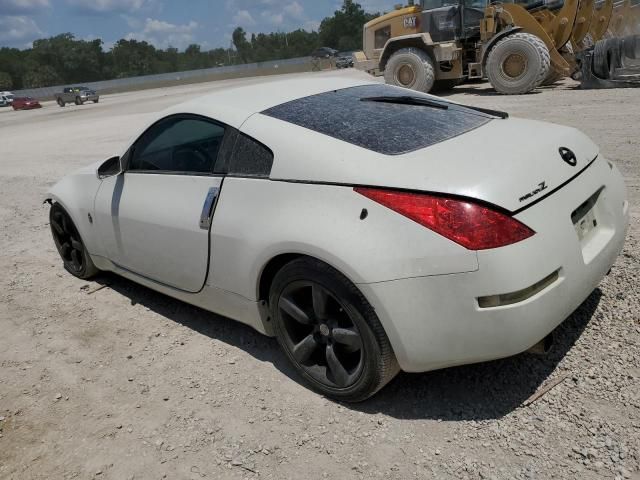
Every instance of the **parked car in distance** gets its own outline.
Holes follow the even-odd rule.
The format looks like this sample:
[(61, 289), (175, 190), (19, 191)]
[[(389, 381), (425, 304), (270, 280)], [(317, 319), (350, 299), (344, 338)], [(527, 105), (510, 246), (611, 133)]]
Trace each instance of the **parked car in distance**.
[(51, 205), (49, 218), (54, 242), (67, 272), (83, 280), (108, 270), (155, 290), (238, 321), (277, 338), (293, 368), (311, 386), (331, 398), (358, 402), (372, 396), (400, 371), (420, 372), (501, 358), (549, 345), (550, 333), (589, 297), (610, 269), (623, 247), (631, 215), (623, 175), (586, 136), (575, 129), (547, 123), (513, 118), (502, 112), (453, 103), (427, 94), (365, 80), (336, 76), (280, 80), (222, 90), (174, 107), (156, 116), (123, 154), (81, 169), (54, 185), (45, 198)]
[(62, 93), (56, 93), (55, 95), (56, 101), (60, 107), (64, 107), (68, 103), (74, 103), (77, 105), (81, 105), (89, 101), (95, 103), (99, 103), (99, 96), (95, 91), (88, 88), (89, 87), (70, 87), (64, 88)]
[(15, 97), (12, 102), (12, 106), (14, 110), (26, 110), (42, 108), (41, 104), (35, 99), (31, 97)]
[(353, 52), (341, 52), (337, 54), (336, 65), (337, 69), (350, 68), (354, 67), (354, 61)]
[(338, 51), (334, 49), (327, 47), (320, 47), (311, 53), (311, 57), (316, 58), (329, 58), (334, 57), (337, 55)]
[(14, 96), (11, 92), (6, 91), (4, 92), (0, 92), (0, 107), (6, 107), (11, 106), (12, 103), (15, 97)]

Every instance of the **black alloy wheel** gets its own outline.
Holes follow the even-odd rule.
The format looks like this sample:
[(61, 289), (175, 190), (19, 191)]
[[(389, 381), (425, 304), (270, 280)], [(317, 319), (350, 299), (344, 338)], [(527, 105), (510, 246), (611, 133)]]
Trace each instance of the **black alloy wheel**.
[(363, 364), (362, 338), (357, 327), (337, 298), (321, 285), (313, 281), (298, 281), (290, 284), (281, 294), (278, 305), (282, 322), (285, 344), (297, 362), (311, 377), (324, 384), (339, 388), (347, 388), (355, 383), (362, 372)]
[(312, 387), (326, 395), (341, 400), (357, 402), (364, 400), (378, 391), (398, 373), (397, 363), (387, 337), (373, 309), (355, 286), (335, 269), (317, 260), (304, 257), (285, 265), (276, 275), (272, 284), (270, 299), (270, 306), (276, 337), (294, 367)]
[(88, 254), (76, 227), (66, 211), (57, 204), (53, 204), (50, 210), (50, 225), (55, 245), (63, 261), (65, 269), (78, 278), (86, 279), (95, 275), (98, 271)]

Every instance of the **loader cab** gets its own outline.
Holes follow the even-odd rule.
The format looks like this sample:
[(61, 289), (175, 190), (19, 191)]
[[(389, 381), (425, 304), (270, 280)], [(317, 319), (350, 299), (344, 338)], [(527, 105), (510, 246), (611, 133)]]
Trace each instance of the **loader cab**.
[(442, 42), (472, 39), (480, 35), (480, 24), (489, 0), (421, 0), (421, 20), (422, 30), (430, 35), (434, 42)]

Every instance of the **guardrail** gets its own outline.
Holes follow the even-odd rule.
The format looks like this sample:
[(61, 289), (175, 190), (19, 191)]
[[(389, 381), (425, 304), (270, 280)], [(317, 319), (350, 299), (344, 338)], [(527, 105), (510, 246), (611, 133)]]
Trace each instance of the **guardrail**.
[(29, 96), (41, 100), (51, 99), (65, 87), (76, 85), (81, 85), (95, 90), (102, 94), (114, 93), (175, 85), (195, 83), (234, 78), (269, 75), (312, 71), (316, 66), (312, 61), (311, 56), (291, 59), (221, 67), (125, 78), (93, 82), (79, 83), (32, 89), (25, 89), (12, 92), (17, 96)]

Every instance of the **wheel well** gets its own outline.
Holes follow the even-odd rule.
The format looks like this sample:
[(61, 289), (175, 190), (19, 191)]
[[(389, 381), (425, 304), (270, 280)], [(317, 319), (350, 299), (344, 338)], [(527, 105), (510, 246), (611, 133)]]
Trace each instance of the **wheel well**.
[(393, 54), (399, 50), (406, 48), (417, 48), (424, 51), (435, 61), (433, 54), (421, 38), (410, 38), (404, 40), (390, 43), (385, 50), (380, 60), (380, 71), (384, 71), (389, 60)]
[(271, 259), (264, 268), (260, 277), (258, 289), (258, 300), (261, 301), (268, 302), (270, 288), (274, 278), (278, 271), (287, 264), (296, 259), (305, 256), (301, 254), (281, 254)]

